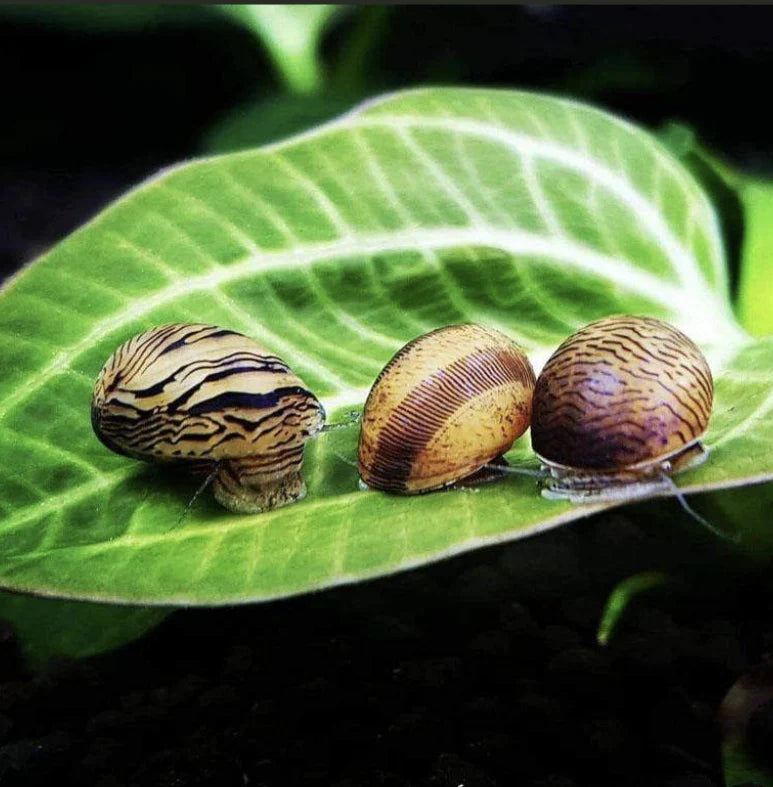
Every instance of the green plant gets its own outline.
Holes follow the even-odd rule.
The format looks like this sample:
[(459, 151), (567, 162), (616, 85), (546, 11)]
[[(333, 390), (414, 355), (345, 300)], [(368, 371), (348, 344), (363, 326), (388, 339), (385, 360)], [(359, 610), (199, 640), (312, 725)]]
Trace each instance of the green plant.
[(231, 17), (256, 35), (265, 46), (286, 87), (291, 91), (303, 94), (320, 90), (324, 80), (323, 68), (319, 53), (319, 43), (324, 30), (334, 17), (344, 11), (346, 7), (327, 4), (301, 5), (265, 4), (237, 4), (233, 5), (215, 5), (213, 8)]
[[(505, 331), (525, 347), (537, 369), (563, 338), (583, 322), (618, 311), (663, 317), (685, 328), (707, 354), (716, 377), (716, 403), (706, 442), (713, 450), (709, 462), (677, 480), (686, 493), (714, 490), (773, 479), (773, 372), (769, 367), (772, 339), (752, 339), (735, 319), (728, 289), (725, 253), (714, 208), (694, 177), (649, 134), (591, 107), (532, 93), (426, 88), (382, 97), (335, 122), (277, 146), (191, 162), (163, 173), (134, 190), (18, 275), (0, 292), (0, 423), (0, 450), (6, 470), (0, 480), (0, 583), (8, 588), (54, 596), (134, 604), (223, 604), (269, 599), (397, 571), (487, 544), (530, 535), (602, 509), (540, 499), (531, 480), (512, 477), (484, 487), (405, 498), (358, 490), (354, 467), (357, 429), (326, 433), (307, 449), (308, 498), (304, 502), (260, 516), (232, 516), (204, 497), (179, 521), (197, 482), (113, 456), (92, 435), (87, 409), (94, 377), (116, 345), (141, 329), (162, 322), (194, 320), (232, 326), (281, 354), (322, 399), (332, 420), (361, 404), (377, 372), (401, 344), (429, 328), (471, 319)], [(527, 439), (521, 439), (508, 457), (516, 464), (534, 466)]]

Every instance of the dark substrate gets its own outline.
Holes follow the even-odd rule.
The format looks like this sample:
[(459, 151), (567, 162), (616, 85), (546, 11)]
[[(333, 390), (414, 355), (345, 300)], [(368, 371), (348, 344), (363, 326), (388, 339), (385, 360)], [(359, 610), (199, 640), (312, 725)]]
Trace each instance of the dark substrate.
[[(178, 611), (147, 637), (114, 653), (78, 662), (59, 661), (34, 677), (20, 667), (12, 637), (5, 636), (0, 691), (0, 783), (9, 787), (58, 784), (113, 785), (361, 785), (586, 787), (709, 787), (721, 785), (716, 709), (733, 681), (773, 649), (773, 600), (766, 578), (677, 511), (672, 522), (652, 518), (645, 507), (630, 517), (611, 513), (510, 545), (489, 548), (397, 576), (273, 603), (225, 609)], [(605, 598), (616, 582), (634, 572), (654, 569), (670, 570), (683, 579), (635, 600), (607, 649), (595, 645), (595, 631)], [(763, 717), (756, 726), (761, 750), (772, 744)]]

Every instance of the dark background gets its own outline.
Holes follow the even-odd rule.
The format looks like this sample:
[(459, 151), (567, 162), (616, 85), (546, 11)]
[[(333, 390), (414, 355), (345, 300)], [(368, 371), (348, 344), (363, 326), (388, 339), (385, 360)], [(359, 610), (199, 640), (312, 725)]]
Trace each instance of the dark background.
[[(112, 654), (78, 663), (60, 661), (34, 677), (22, 667), (11, 630), (0, 627), (0, 780), (3, 784), (194, 785), (466, 785), (708, 787), (721, 784), (717, 709), (731, 683), (773, 651), (773, 598), (767, 566), (734, 555), (671, 504), (631, 508), (510, 546), (488, 549), (392, 578), (257, 607), (179, 612), (144, 639)], [(377, 29), (356, 79), (340, 80), (319, 97), (300, 99), (285, 96), (268, 60), (250, 33), (228, 20), (182, 6), (176, 19), (150, 19), (123, 32), (115, 28), (88, 32), (47, 19), (46, 11), (0, 15), (0, 73), (4, 75), (0, 154), (0, 278), (38, 255), (131, 186), (160, 168), (211, 148), (217, 124), (250, 104), (261, 122), (250, 131), (254, 143), (275, 138), (343, 108), (361, 95), (428, 83), (533, 88), (583, 98), (656, 129), (673, 118), (689, 125), (708, 146), (753, 173), (773, 173), (773, 146), (768, 111), (773, 60), (773, 10), (762, 7), (403, 6), (359, 9), (341, 18), (324, 40), (323, 59), (334, 68), (368, 14)], [(606, 595), (626, 575), (657, 568), (682, 579), (635, 602), (609, 648), (595, 646), (595, 630)], [(758, 751), (771, 751), (771, 709), (756, 715), (751, 737)]]
[[(8, 273), (58, 240), (118, 194), (162, 166), (203, 152), (207, 136), (222, 118), (256, 99), (266, 101), (267, 112), (257, 116), (256, 139), (267, 139), (305, 126), (308, 117), (326, 114), (318, 99), (308, 99), (310, 111), (304, 116), (302, 99), (277, 107), (282, 88), (260, 46), (246, 29), (195, 7), (175, 7), (176, 16), (147, 21), (127, 31), (84, 32), (47, 21), (44, 6), (35, 13), (0, 16), (0, 69), (3, 79), (3, 121), (0, 127), (0, 272)], [(582, 98), (655, 128), (674, 118), (689, 124), (705, 143), (755, 172), (773, 172), (768, 103), (773, 53), (770, 37), (773, 10), (764, 7), (402, 6), (384, 9), (365, 6), (342, 16), (324, 39), (322, 55), (332, 70), (343, 55), (364, 15), (381, 15), (372, 21), (378, 28), (356, 85), (333, 86), (326, 100), (333, 112), (362, 95), (422, 84), (461, 84), (539, 89)]]

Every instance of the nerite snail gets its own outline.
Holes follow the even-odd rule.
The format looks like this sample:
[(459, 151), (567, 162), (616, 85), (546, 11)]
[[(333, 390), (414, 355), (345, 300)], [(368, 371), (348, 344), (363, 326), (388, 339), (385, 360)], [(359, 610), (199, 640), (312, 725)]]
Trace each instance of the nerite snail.
[(658, 319), (628, 316), (614, 316), (590, 323), (565, 340), (548, 360), (538, 378), (535, 389), (531, 430), (532, 447), (550, 476), (543, 488), (543, 496), (565, 498), (573, 501), (623, 499), (649, 494), (661, 486), (673, 487), (670, 475), (701, 463), (709, 453), (700, 442), (710, 419), (713, 396), (713, 382), (709, 365), (698, 347), (681, 331)]
[(305, 484), (301, 475), (304, 443), (322, 429), (325, 417), (323, 406), (281, 359), (241, 333), (204, 324), (168, 324), (140, 333), (117, 348), (102, 369), (95, 384), (91, 409), (93, 431), (108, 448), (134, 458), (149, 461), (186, 463), (191, 468), (203, 466), (216, 471), (213, 489), (215, 497), (224, 507), (239, 513), (260, 512), (290, 503), (305, 496)]
[(470, 476), (507, 451), (529, 425), (535, 377), (528, 359), (522, 350), (503, 334), (474, 324), (464, 324), (444, 327), (416, 338), (396, 353), (379, 375), (369, 393), (362, 416), (357, 466), (365, 484), (376, 489), (403, 494), (415, 494), (443, 487)]

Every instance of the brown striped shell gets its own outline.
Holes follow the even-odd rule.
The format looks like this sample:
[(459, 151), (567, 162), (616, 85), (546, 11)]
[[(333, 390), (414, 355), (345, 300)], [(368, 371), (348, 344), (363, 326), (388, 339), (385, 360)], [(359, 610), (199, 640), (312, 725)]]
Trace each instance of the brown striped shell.
[(630, 316), (615, 316), (593, 322), (566, 339), (552, 355), (538, 377), (534, 394), (531, 436), (534, 451), (557, 476), (621, 474), (628, 480), (649, 473), (669, 472), (689, 464), (680, 459), (706, 454), (699, 441), (707, 428), (713, 401), (713, 383), (710, 368), (701, 351), (685, 334), (662, 320)]
[(413, 494), (439, 488), (469, 476), (508, 450), (529, 425), (535, 377), (528, 359), (521, 349), (502, 333), (473, 324), (463, 324), (440, 328), (411, 341), (394, 356), (376, 379), (367, 399), (362, 418), (358, 457), (359, 473), (367, 486), (396, 493)]
[(193, 468), (218, 467), (213, 489), (216, 497), (225, 507), (238, 512), (258, 512), (294, 501), (306, 493), (300, 472), (305, 442), (322, 428), (325, 419), (322, 405), (283, 361), (246, 336), (230, 330), (202, 324), (168, 324), (140, 333), (117, 348), (102, 369), (95, 384), (91, 409), (93, 430), (102, 442), (112, 450), (141, 460), (184, 463)]

